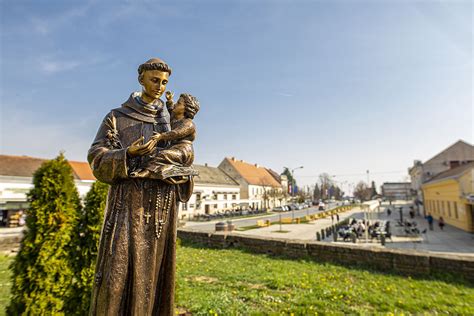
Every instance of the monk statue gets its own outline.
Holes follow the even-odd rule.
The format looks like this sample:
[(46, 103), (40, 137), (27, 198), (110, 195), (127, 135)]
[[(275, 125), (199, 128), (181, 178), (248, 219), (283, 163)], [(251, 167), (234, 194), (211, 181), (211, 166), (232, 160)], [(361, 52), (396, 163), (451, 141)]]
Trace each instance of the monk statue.
[[(172, 70), (162, 59), (152, 58), (138, 67), (138, 79), (143, 91), (132, 93), (127, 101), (107, 114), (88, 153), (88, 160), (96, 178), (111, 185), (108, 196), (100, 242), (90, 311), (90, 315), (174, 315), (174, 305), (177, 204), (188, 201), (193, 191), (193, 170), (189, 163), (195, 157), (190, 143), (194, 140), (195, 129), (190, 112), (196, 113), (200, 105), (194, 97), (183, 93), (176, 105), (169, 101), (167, 107), (160, 98), (164, 93)], [(171, 128), (168, 107), (173, 110), (177, 108), (174, 131)]]

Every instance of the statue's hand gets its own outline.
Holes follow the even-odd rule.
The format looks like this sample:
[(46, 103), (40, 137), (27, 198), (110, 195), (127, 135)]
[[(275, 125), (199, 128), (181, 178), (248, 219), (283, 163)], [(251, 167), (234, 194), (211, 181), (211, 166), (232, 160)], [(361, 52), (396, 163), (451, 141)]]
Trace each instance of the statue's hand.
[(166, 91), (165, 96), (166, 94), (166, 98), (168, 101), (172, 101), (173, 97), (174, 97), (174, 93), (170, 91)]
[(143, 144), (144, 137), (142, 136), (130, 145), (127, 150), (127, 154), (131, 156), (142, 156), (147, 155), (152, 153), (156, 146), (157, 142), (157, 141), (152, 138), (147, 143)]
[(152, 140), (156, 141), (156, 144), (161, 138), (161, 134), (159, 133), (153, 133), (155, 134), (151, 137), (151, 141)]

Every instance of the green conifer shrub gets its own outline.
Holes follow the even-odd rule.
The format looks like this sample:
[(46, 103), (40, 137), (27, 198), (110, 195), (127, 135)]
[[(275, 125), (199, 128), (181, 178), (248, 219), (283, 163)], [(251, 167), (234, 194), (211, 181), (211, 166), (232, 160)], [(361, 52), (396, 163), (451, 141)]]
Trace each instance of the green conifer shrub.
[(68, 247), (71, 241), (72, 232), (77, 221), (77, 212), (81, 208), (78, 194), (74, 182), (72, 170), (62, 153), (56, 158), (46, 162), (34, 173), (33, 180), (34, 187), (29, 193), (30, 208), (27, 212), (26, 229), (19, 252), (11, 266), (13, 278), (12, 282), (11, 301), (7, 311), (9, 315), (59, 315), (64, 314), (64, 298), (70, 296), (74, 277), (70, 262)]
[(67, 299), (66, 306), (67, 315), (87, 315), (90, 303), (92, 287), (94, 281), (95, 267), (101, 230), (109, 185), (96, 180), (85, 197), (84, 208), (80, 213), (78, 223), (75, 228), (71, 252), (73, 269), (76, 276), (76, 281), (71, 292), (72, 296)]

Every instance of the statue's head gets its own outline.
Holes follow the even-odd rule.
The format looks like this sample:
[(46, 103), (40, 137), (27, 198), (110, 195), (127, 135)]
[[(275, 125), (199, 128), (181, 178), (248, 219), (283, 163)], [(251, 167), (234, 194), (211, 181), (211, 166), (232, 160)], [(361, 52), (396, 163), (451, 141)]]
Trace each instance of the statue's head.
[(184, 93), (180, 95), (180, 96), (174, 110), (172, 111), (182, 111), (182, 114), (187, 118), (193, 119), (196, 114), (199, 110), (200, 106), (199, 102), (196, 97), (186, 93)]
[(138, 80), (142, 87), (142, 98), (147, 102), (151, 102), (161, 97), (161, 96), (165, 91), (168, 80), (171, 73), (171, 68), (162, 60), (158, 58), (152, 58), (139, 66), (138, 71)]

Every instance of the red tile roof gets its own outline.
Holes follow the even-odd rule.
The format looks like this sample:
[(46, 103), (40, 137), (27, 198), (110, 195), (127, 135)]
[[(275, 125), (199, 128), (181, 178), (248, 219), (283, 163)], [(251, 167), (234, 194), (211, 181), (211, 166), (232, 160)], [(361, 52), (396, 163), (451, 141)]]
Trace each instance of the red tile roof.
[(73, 169), (74, 175), (76, 179), (85, 180), (90, 180), (94, 181), (96, 180), (88, 163), (87, 162), (69, 161), (69, 163)]
[[(5, 176), (28, 177), (32, 177), (34, 173), (47, 159), (38, 158), (26, 156), (0, 155), (0, 175)], [(91, 170), (87, 162), (68, 161), (71, 166), (73, 170), (73, 174), (75, 179), (80, 180), (95, 180)]]
[(261, 166), (250, 164), (243, 161), (238, 160), (231, 158), (225, 158), (234, 168), (249, 184), (253, 185), (266, 186), (279, 187), (281, 186), (275, 179), (267, 170), (267, 169)]

